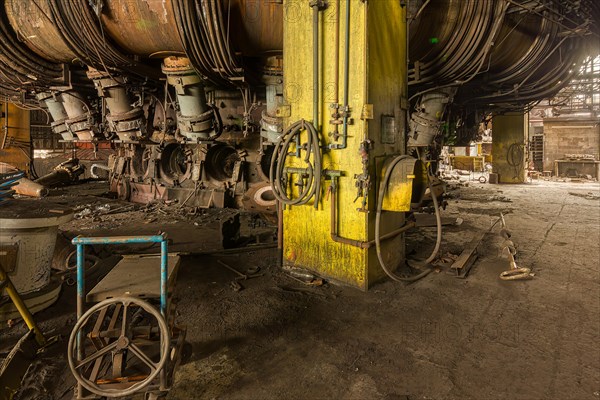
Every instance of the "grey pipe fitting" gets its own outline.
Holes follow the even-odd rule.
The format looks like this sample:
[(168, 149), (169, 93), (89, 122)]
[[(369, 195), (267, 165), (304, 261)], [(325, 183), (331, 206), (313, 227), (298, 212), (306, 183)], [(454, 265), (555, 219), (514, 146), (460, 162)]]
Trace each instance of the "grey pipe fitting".
[(202, 80), (191, 66), (189, 59), (182, 57), (168, 57), (163, 60), (162, 71), (167, 77), (167, 83), (175, 88), (179, 107), (177, 114), (177, 124), (180, 134), (188, 140), (196, 142), (202, 140), (215, 140), (221, 133), (222, 127), (217, 118), (217, 111), (213, 110), (207, 103), (204, 87)]

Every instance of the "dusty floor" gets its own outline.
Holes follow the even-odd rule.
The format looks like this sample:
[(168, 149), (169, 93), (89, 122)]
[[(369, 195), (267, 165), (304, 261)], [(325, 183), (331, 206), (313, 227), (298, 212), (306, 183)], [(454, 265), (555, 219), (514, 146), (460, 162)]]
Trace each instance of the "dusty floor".
[[(186, 323), (192, 351), (185, 363), (180, 366), (170, 399), (433, 399), (456, 398), (489, 399), (600, 399), (600, 199), (600, 186), (596, 183), (557, 183), (541, 181), (517, 186), (472, 184), (453, 191), (444, 215), (464, 219), (462, 225), (446, 227), (441, 254), (458, 254), (467, 242), (486, 231), (501, 212), (511, 211), (505, 218), (519, 249), (518, 264), (532, 268), (536, 276), (530, 281), (506, 282), (497, 278), (509, 263), (499, 255), (501, 241), (496, 229), (484, 237), (481, 256), (466, 280), (457, 279), (443, 270), (409, 286), (385, 281), (366, 293), (334, 286), (307, 289), (277, 268), (275, 250), (257, 250), (247, 254), (186, 257), (178, 278), (179, 318)], [(19, 398), (70, 399), (73, 381), (64, 363), (64, 339), (36, 367), (30, 381), (37, 381)], [(58, 304), (38, 315), (43, 329), (68, 334), (74, 319), (74, 288), (66, 286)], [(217, 258), (240, 269), (259, 265), (267, 275), (243, 283), (246, 289), (235, 293), (228, 286), (234, 275), (216, 263)], [(432, 249), (435, 228), (422, 228), (408, 236), (407, 246), (419, 257)], [(24, 330), (22, 324), (0, 330), (0, 351), (5, 351)]]

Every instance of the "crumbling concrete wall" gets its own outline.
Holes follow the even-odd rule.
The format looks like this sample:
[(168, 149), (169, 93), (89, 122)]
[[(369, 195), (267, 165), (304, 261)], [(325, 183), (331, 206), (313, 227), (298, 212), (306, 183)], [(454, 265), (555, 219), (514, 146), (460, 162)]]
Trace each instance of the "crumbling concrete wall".
[(544, 170), (550, 171), (554, 171), (554, 161), (565, 158), (565, 154), (590, 154), (594, 155), (596, 160), (600, 160), (600, 118), (566, 118), (548, 118), (544, 119)]

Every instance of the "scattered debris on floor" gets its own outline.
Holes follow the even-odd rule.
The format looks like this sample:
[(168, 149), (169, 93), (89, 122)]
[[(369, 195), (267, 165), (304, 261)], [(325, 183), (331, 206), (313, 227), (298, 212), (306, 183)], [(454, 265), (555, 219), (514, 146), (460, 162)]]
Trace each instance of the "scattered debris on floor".
[[(465, 200), (483, 202), (497, 202), (512, 203), (512, 199), (507, 196), (499, 194), (485, 195), (478, 193), (470, 193), (466, 194), (461, 192), (459, 187), (454, 187), (450, 192), (445, 194), (445, 198), (450, 199)], [(503, 193), (500, 190), (499, 193)]]
[(229, 283), (230, 287), (236, 292), (244, 289), (244, 288), (239, 281), (247, 281), (247, 280), (264, 276), (264, 273), (259, 272), (262, 270), (258, 266), (250, 267), (243, 273), (220, 260), (217, 260), (217, 263), (237, 275), (234, 280)]
[(446, 252), (446, 253), (433, 262), (432, 263), (433, 266), (440, 269), (449, 267), (455, 262), (458, 257), (458, 255), (448, 252)]
[(310, 294), (326, 298), (329, 296), (325, 293), (324, 293), (317, 291), (310, 289), (312, 288), (306, 287), (297, 287), (289, 286), (281, 285), (283, 286), (278, 286), (278, 289), (285, 292), (299, 293)]
[(134, 204), (117, 205), (108, 203), (103, 203), (99, 201), (94, 204), (90, 204), (79, 207), (75, 209), (76, 212), (74, 216), (77, 219), (91, 218), (95, 221), (101, 221), (99, 217), (108, 215), (128, 212), (133, 211), (138, 207)]
[[(379, 283), (366, 294), (327, 284), (310, 272), (294, 269), (294, 275), (278, 268), (276, 250), (262, 247), (244, 252), (226, 250), (217, 256), (186, 257), (181, 272), (178, 310), (189, 325), (190, 361), (182, 364), (171, 399), (188, 399), (193, 392), (197, 398), (270, 398), (314, 396), (322, 393), (330, 398), (343, 398), (357, 373), (355, 369), (374, 381), (381, 393), (392, 393), (400, 390), (412, 393), (411, 398), (464, 396), (457, 388), (470, 385), (470, 377), (457, 376), (450, 382), (446, 375), (450, 370), (477, 362), (495, 390), (504, 390), (505, 385), (490, 378), (505, 372), (497, 362), (498, 357), (511, 356), (519, 369), (537, 366), (532, 372), (536, 379), (509, 374), (526, 396), (533, 397), (547, 389), (551, 377), (543, 370), (549, 360), (543, 355), (560, 348), (567, 366), (583, 374), (582, 384), (567, 382), (547, 392), (551, 398), (584, 397), (594, 392), (592, 370), (579, 370), (581, 362), (598, 367), (597, 354), (590, 350), (598, 340), (592, 325), (583, 325), (571, 334), (577, 346), (554, 335), (545, 336), (544, 323), (559, 310), (567, 311), (565, 325), (578, 318), (559, 296), (548, 297), (547, 292), (560, 292), (569, 273), (573, 277), (569, 287), (584, 296), (572, 298), (588, 320), (597, 319), (595, 307), (588, 299), (597, 293), (597, 286), (590, 286), (589, 271), (598, 260), (576, 254), (578, 266), (569, 264), (557, 269), (547, 263), (549, 259), (566, 260), (565, 246), (594, 246), (593, 235), (576, 236), (577, 229), (597, 230), (598, 213), (591, 212), (592, 222), (577, 214), (568, 193), (577, 188), (561, 189), (562, 183), (541, 181), (539, 200), (531, 201), (530, 186), (508, 187), (501, 193), (472, 186), (458, 188), (456, 194), (464, 198), (458, 207), (450, 206), (443, 214), (449, 218), (459, 213), (464, 222), (459, 226), (448, 226), (435, 267), (447, 272), (471, 240), (481, 237), (508, 207), (513, 207), (513, 219), (533, 231), (540, 231), (558, 215), (567, 197), (563, 212), (574, 217), (558, 223), (568, 235), (558, 237), (553, 229), (546, 242), (536, 239), (526, 240), (518, 228), (510, 239), (520, 245), (517, 262), (532, 266), (544, 265), (544, 276), (536, 275), (535, 285), (514, 285), (497, 278), (508, 262), (497, 255), (505, 239), (496, 234), (487, 235), (478, 247), (479, 257), (465, 280), (456, 280), (441, 272), (412, 286), (398, 286), (388, 282)], [(64, 370), (64, 339), (42, 361), (57, 366), (48, 372), (54, 378), (45, 390), (48, 399), (65, 400), (72, 397), (73, 378)], [(55, 330), (67, 336), (73, 323), (75, 287), (65, 285), (56, 311), (39, 314), (43, 330)], [(422, 243), (431, 242), (433, 229), (419, 229), (407, 234), (407, 250), (415, 259), (431, 250)], [(177, 219), (170, 227), (180, 229), (187, 222), (175, 203), (153, 205), (166, 213), (150, 212), (163, 225)], [(394, 378), (406, 364), (411, 365), (411, 381), (428, 380), (434, 385), (426, 388), (411, 382), (399, 389)], [(77, 196), (84, 206), (94, 210), (108, 203), (113, 211), (124, 203), (109, 199)], [(146, 218), (143, 205), (138, 211), (102, 216), (113, 224)], [(26, 328), (18, 321), (11, 329), (3, 327), (1, 345), (12, 345)], [(191, 226), (193, 233), (207, 228), (200, 221), (227, 217), (207, 209), (192, 217), (200, 226)], [(307, 370), (310, 378), (315, 374), (327, 384), (317, 389), (307, 389), (308, 380), (297, 380)], [(242, 274), (265, 273), (263, 278), (245, 280), (218, 263), (217, 258)], [(422, 357), (432, 346), (438, 346), (434, 369), (443, 375), (431, 374), (431, 361)], [(496, 193), (513, 199), (512, 205), (485, 200)], [(263, 224), (248, 217), (241, 226), (248, 228), (267, 229)], [(70, 222), (74, 226), (95, 225), (91, 216)], [(488, 391), (474, 388), (467, 393), (476, 398), (486, 398)], [(507, 294), (521, 297), (512, 299), (510, 314), (503, 309)], [(452, 339), (456, 346), (446, 346), (448, 336), (457, 327), (461, 329)], [(387, 340), (373, 341), (373, 329), (377, 329)], [(266, 370), (274, 378), (255, 384)], [(17, 398), (30, 399), (33, 388), (29, 388)], [(483, 348), (490, 357), (479, 357)], [(222, 354), (227, 354), (227, 364), (221, 361)], [(202, 375), (196, 370), (199, 365), (203, 366)]]
[(592, 192), (582, 193), (573, 192), (569, 192), (570, 195), (584, 198), (588, 200), (599, 200), (600, 198), (600, 194), (596, 194)]
[(455, 273), (457, 278), (465, 279), (470, 270), (475, 263), (478, 257), (478, 253), (477, 249), (484, 237), (485, 233), (479, 237), (479, 236), (474, 239), (469, 243), (467, 245), (458, 257), (456, 257), (450, 267)]
[(489, 196), (487, 200), (490, 201), (510, 202), (512, 202), (512, 201), (509, 197), (500, 195), (491, 195), (493, 196)]
[[(436, 227), (436, 218), (434, 214), (422, 213), (415, 213), (414, 215), (417, 228), (418, 227)], [(463, 223), (463, 219), (459, 217), (454, 218), (452, 217), (444, 217), (441, 219), (443, 227), (450, 225), (455, 226), (459, 226)]]

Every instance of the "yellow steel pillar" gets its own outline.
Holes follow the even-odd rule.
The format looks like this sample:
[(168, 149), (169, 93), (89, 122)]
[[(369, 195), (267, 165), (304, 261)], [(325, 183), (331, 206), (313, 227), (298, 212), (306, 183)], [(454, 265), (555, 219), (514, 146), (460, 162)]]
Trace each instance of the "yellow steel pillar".
[(11, 103), (0, 103), (0, 162), (4, 162), (10, 164), (19, 169), (28, 172), (31, 161), (30, 136), (30, 115), (28, 110), (22, 109)]
[(493, 163), (493, 172), (498, 174), (499, 179), (499, 183), (524, 183), (526, 178), (526, 152), (527, 148), (526, 143), (526, 139), (528, 136), (528, 114), (515, 112), (502, 115), (497, 115), (493, 116), (492, 153)]
[[(377, 182), (385, 156), (404, 154), (405, 149), (404, 130), (406, 118), (406, 64), (406, 9), (400, 1), (326, 0), (319, 14), (318, 68), (319, 88), (318, 112), (319, 120), (316, 124), (320, 135), (324, 169), (341, 171), (342, 177), (329, 179), (325, 175), (321, 182), (321, 202), (316, 210), (312, 201), (309, 205), (288, 207), (283, 211), (284, 243), (283, 259), (285, 265), (308, 269), (337, 282), (367, 290), (370, 284), (382, 278), (384, 274), (379, 265), (374, 246), (368, 242), (374, 240), (374, 230)], [(285, 104), (279, 111), (287, 126), (301, 119), (313, 121), (313, 12), (311, 0), (284, 0), (284, 89)], [(348, 104), (349, 110), (346, 148), (342, 136), (343, 124), (335, 128), (332, 104), (339, 104), (338, 113), (342, 114), (344, 110), (345, 63), (348, 63)], [(404, 259), (404, 241), (402, 235), (384, 243), (383, 254), (390, 265)], [(386, 213), (382, 226), (382, 234), (398, 228), (404, 221), (403, 213)], [(361, 196), (357, 199), (357, 183), (366, 181), (355, 178), (363, 173), (363, 159), (367, 168), (370, 186), (366, 184), (368, 195), (363, 209)], [(337, 223), (332, 227), (332, 199), (337, 203), (334, 212)], [(332, 239), (331, 229), (337, 229), (338, 242)], [(349, 37), (348, 45), (349, 57), (346, 59), (346, 33)], [(349, 25), (345, 22), (349, 9)]]

